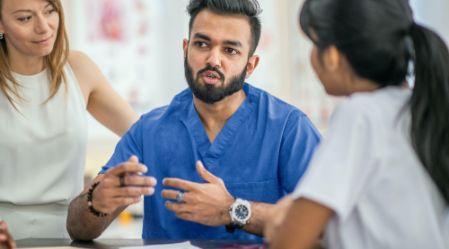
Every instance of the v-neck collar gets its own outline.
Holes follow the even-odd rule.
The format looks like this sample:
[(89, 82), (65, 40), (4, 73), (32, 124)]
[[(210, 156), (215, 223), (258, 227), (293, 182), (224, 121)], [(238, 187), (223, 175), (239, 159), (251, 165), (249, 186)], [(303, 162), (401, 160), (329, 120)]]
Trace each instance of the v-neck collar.
[(256, 97), (251, 86), (245, 83), (243, 89), (246, 95), (246, 98), (237, 110), (228, 120), (211, 145), (210, 142), (202, 122), (195, 108), (192, 100), (182, 121), (191, 135), (192, 143), (194, 150), (200, 152), (201, 160), (212, 159), (212, 160), (220, 158), (230, 146), (230, 142), (234, 139), (235, 135), (238, 131), (239, 127), (247, 120), (249, 115), (255, 107), (255, 101)]

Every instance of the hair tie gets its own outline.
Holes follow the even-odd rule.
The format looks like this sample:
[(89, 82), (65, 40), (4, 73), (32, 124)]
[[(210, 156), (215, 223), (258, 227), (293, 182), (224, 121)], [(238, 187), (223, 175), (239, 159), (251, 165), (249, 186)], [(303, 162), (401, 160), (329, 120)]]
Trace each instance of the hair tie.
[(405, 57), (407, 68), (407, 76), (412, 78), (415, 73), (415, 49), (413, 40), (411, 35), (407, 34), (404, 39)]
[(415, 59), (415, 49), (413, 40), (411, 36), (412, 35), (407, 34), (404, 39), (404, 41), (405, 51), (408, 57), (408, 59), (413, 60)]

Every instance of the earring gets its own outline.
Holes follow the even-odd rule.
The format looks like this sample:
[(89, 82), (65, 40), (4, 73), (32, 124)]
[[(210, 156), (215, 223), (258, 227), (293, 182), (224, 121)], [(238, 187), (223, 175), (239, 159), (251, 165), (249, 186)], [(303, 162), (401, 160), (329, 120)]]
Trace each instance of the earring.
[(3, 40), (4, 36), (4, 33), (0, 33), (0, 40)]

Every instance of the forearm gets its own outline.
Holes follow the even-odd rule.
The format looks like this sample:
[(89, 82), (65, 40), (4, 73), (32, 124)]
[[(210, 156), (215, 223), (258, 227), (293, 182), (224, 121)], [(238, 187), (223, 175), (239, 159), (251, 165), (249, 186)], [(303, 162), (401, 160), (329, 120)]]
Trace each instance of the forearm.
[(100, 236), (102, 233), (118, 215), (125, 207), (117, 209), (116, 211), (104, 217), (98, 217), (89, 211), (87, 200), (87, 192), (80, 195), (70, 203), (67, 220), (67, 230), (70, 236), (74, 240), (92, 240)]
[(264, 228), (264, 224), (269, 215), (269, 210), (274, 207), (274, 204), (265, 203), (259, 202), (251, 202), (252, 215), (248, 223), (242, 229), (250, 233), (251, 233), (262, 236), (263, 234)]
[(303, 198), (295, 200), (287, 211), (286, 215), (281, 223), (271, 228), (275, 233), (269, 239), (269, 247), (273, 249), (298, 248), (302, 248), (306, 249), (313, 248), (320, 248), (318, 242), (319, 236), (324, 230), (326, 225), (333, 215), (333, 211), (317, 202)]

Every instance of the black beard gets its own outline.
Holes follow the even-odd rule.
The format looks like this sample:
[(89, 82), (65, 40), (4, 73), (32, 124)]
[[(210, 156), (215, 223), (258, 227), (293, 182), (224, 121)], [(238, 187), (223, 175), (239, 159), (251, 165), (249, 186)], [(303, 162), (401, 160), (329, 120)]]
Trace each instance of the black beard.
[(199, 83), (200, 74), (208, 70), (213, 71), (219, 74), (222, 85), (225, 81), (225, 76), (216, 68), (208, 65), (203, 69), (198, 72), (195, 80), (193, 76), (192, 68), (191, 68), (187, 61), (187, 57), (186, 56), (184, 62), (185, 72), (185, 76), (189, 86), (195, 97), (204, 102), (208, 104), (212, 104), (222, 100), (226, 97), (231, 95), (241, 90), (243, 86), (247, 71), (245, 66), (243, 72), (239, 75), (235, 76), (230, 79), (230, 83), (226, 86), (218, 87), (207, 85), (204, 86)]

